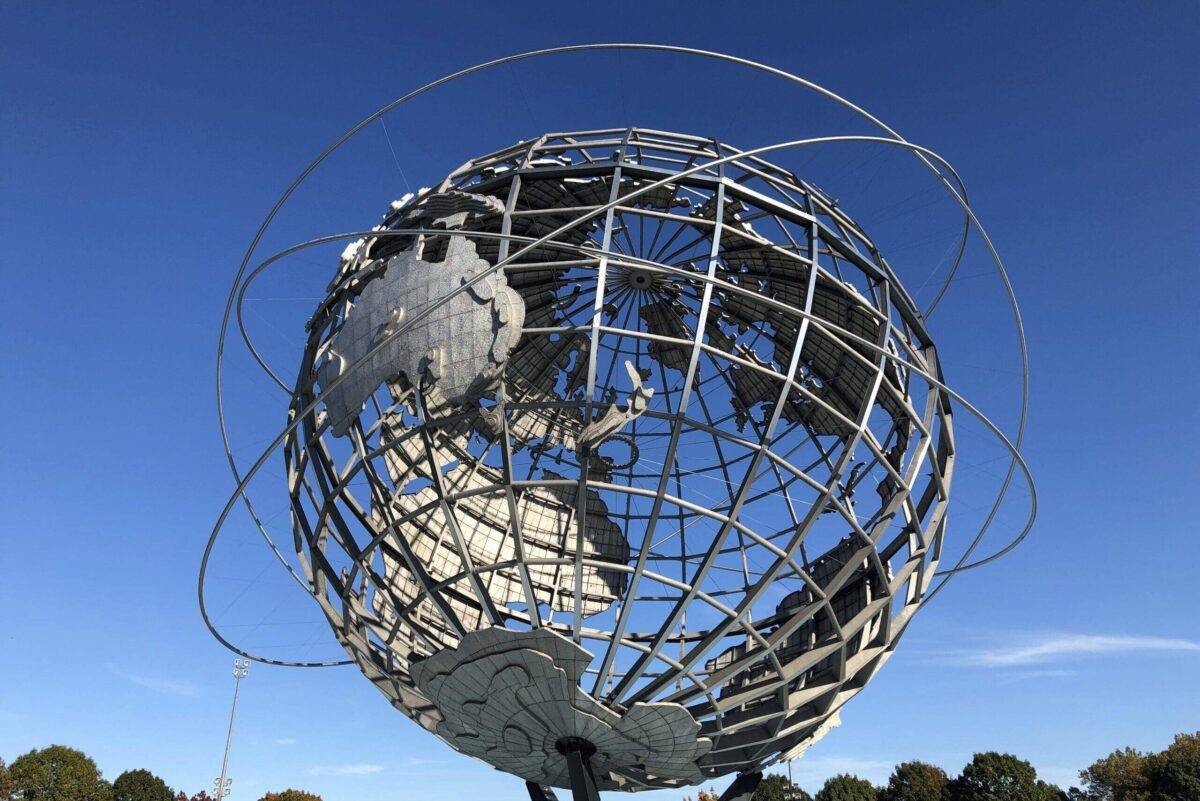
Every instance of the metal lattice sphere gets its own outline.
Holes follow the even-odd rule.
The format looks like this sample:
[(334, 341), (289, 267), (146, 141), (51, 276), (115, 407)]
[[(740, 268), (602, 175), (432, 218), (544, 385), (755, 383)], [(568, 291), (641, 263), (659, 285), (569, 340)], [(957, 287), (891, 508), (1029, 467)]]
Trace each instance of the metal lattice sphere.
[(468, 162), (435, 187), (397, 201), (371, 236), (351, 244), (310, 322), (285, 447), (297, 547), (314, 593), (351, 658), (396, 707), (455, 748), (539, 785), (567, 786), (571, 748), (584, 748), (600, 788), (631, 790), (678, 786), (796, 756), (838, 722), (838, 711), (886, 661), (929, 586), (941, 545), (954, 458), (950, 410), (934, 347), (918, 309), (866, 232), (816, 188), (784, 169), (709, 138), (634, 128), (545, 135)]

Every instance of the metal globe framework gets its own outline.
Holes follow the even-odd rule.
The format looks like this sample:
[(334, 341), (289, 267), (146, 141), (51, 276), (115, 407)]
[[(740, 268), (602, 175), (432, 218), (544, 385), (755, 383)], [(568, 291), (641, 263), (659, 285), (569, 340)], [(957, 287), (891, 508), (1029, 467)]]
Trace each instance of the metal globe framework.
[[(300, 581), (320, 605), (351, 661), (402, 711), (453, 747), (526, 779), (535, 798), (550, 786), (635, 790), (682, 786), (733, 771), (750, 778), (772, 763), (796, 757), (838, 722), (838, 710), (874, 676), (931, 590), (941, 554), (956, 454), (951, 411), (976, 409), (946, 386), (924, 315), (869, 236), (834, 200), (768, 158), (780, 145), (744, 151), (706, 137), (632, 127), (542, 135), (467, 162), (432, 188), (394, 202), (380, 225), (349, 242), (324, 298), (311, 317), (282, 445)], [(897, 137), (831, 137), (816, 141), (873, 140), (908, 148), (947, 181), (958, 179), (935, 155)], [(255, 514), (244, 486), (268, 453), (240, 480), (208, 547), (239, 496)], [(1013, 452), (1011, 471), (1024, 468), (1015, 445), (980, 416)], [(237, 282), (238, 295), (277, 255)], [(955, 567), (965, 567), (982, 531)]]

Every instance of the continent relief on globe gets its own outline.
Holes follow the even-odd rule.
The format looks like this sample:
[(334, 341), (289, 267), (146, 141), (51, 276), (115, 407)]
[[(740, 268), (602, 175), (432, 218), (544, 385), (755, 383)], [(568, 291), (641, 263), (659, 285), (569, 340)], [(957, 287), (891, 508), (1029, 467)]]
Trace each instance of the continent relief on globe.
[[(334, 435), (345, 436), (364, 404), (381, 384), (402, 375), (415, 387), (436, 389), (439, 397), (452, 404), (463, 404), (482, 395), (497, 384), (503, 365), (520, 338), (526, 309), (520, 294), (508, 287), (504, 273), (477, 256), (475, 244), (465, 236), (450, 236), (444, 261), (423, 261), (419, 244), (388, 259), (382, 274), (369, 281), (345, 315), (344, 325), (331, 338), (316, 374)], [(462, 290), (464, 284), (478, 278), (469, 288)]]
[[(936, 567), (954, 452), (948, 399), (907, 369), (905, 359), (936, 373), (936, 354), (913, 307), (861, 230), (818, 190), (765, 161), (725, 166), (744, 175), (699, 175), (637, 195), (667, 164), (709, 147), (699, 139), (629, 129), (638, 146), (608, 159), (576, 142), (593, 134), (556, 135), (466, 163), (439, 186), (396, 201), (375, 233), (351, 246), (312, 326), (300, 398), (318, 391), (325, 413), (295, 446), (328, 476), (364, 468), (370, 500), (322, 481), (309, 492), (350, 512), (322, 516), (303, 530), (315, 566), (341, 594), (323, 607), (362, 670), (398, 708), (456, 749), (538, 784), (566, 786), (570, 777), (557, 745), (567, 739), (587, 741), (599, 789), (671, 788), (797, 756), (839, 722), (839, 710), (889, 658)], [(360, 546), (363, 579), (343, 582), (324, 553), (344, 539)], [(644, 251), (640, 234), (605, 269), (599, 251), (637, 216), (654, 227)], [(765, 197), (740, 178), (763, 176), (794, 194)], [(355, 437), (346, 468), (328, 435)], [(662, 506), (640, 511), (628, 498), (655, 491)], [(808, 487), (811, 509), (794, 511), (792, 493)], [(713, 479), (729, 485), (728, 504), (713, 495)], [(616, 198), (619, 213), (598, 214)], [(733, 463), (747, 478), (732, 484)]]

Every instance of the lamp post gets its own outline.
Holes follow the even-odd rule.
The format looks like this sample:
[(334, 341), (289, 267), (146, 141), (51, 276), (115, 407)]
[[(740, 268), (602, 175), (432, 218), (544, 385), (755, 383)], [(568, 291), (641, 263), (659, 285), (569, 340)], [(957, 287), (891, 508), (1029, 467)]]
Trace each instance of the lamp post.
[(235, 678), (235, 685), (220, 776), (214, 780), (215, 801), (220, 801), (230, 793), (230, 786), (233, 780), (227, 776), (227, 770), (239, 690), (241, 680), (248, 675), (250, 661), (242, 659), (235, 659), (233, 674)]

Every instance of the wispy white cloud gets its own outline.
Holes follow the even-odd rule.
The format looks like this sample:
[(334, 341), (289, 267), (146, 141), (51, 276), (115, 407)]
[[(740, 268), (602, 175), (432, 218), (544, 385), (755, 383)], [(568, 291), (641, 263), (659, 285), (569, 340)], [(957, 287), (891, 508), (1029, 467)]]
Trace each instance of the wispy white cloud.
[(201, 689), (199, 685), (185, 680), (181, 680), (130, 672), (120, 668), (114, 664), (108, 663), (106, 667), (110, 673), (134, 684), (158, 693), (189, 697), (194, 697), (201, 694)]
[(284, 738), (279, 738), (274, 740), (273, 743), (280, 746), (288, 746), (296, 744), (299, 741), (294, 737), (286, 737)]
[(1073, 670), (1055, 669), (1033, 669), (1031, 670), (1023, 670), (1010, 672), (1003, 675), (999, 680), (1003, 683), (1010, 683), (1014, 682), (1034, 679), (1061, 678), (1071, 677), (1077, 675), (1077, 671)]
[(962, 660), (965, 664), (999, 668), (1043, 664), (1077, 656), (1116, 654), (1153, 651), (1188, 652), (1200, 653), (1200, 643), (1185, 639), (1148, 636), (1117, 635), (1051, 634), (1031, 642), (1027, 641), (1002, 647), (984, 649), (963, 655)]
[(308, 769), (308, 773), (313, 776), (342, 776), (367, 775), (381, 772), (385, 769), (382, 765), (370, 763), (355, 763), (346, 765), (330, 766), (315, 766)]

